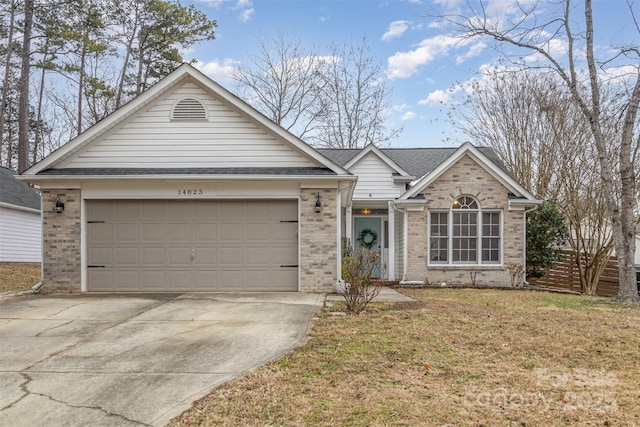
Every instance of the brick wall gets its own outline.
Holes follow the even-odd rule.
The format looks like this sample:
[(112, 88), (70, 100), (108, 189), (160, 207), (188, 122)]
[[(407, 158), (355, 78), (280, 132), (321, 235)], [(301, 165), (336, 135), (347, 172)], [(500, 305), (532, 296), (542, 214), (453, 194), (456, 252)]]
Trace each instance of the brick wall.
[[(336, 206), (337, 189), (302, 189), (301, 193), (299, 230), (300, 240), (300, 292), (334, 292), (337, 279), (337, 231)], [(322, 204), (322, 211), (318, 213), (314, 211), (316, 195), (319, 191)]]
[[(508, 190), (490, 175), (469, 156), (465, 156), (422, 192), (426, 200), (426, 208), (422, 211), (408, 211), (409, 230), (408, 243), (408, 272), (405, 280), (426, 281), (432, 284), (438, 284), (442, 282), (453, 285), (500, 286), (510, 286), (511, 280), (508, 268), (510, 264), (522, 264), (524, 254), (523, 225), (524, 211), (508, 211)], [(468, 267), (449, 266), (427, 267), (428, 248), (427, 219), (431, 209), (450, 209), (454, 200), (462, 195), (470, 195), (476, 198), (483, 209), (498, 209), (502, 211), (503, 225), (503, 266), (480, 265)]]
[[(81, 201), (80, 190), (43, 190), (42, 195), (43, 230), (43, 277), (45, 289), (49, 291), (80, 292), (81, 288), (81, 263), (80, 256), (81, 246), (80, 205)], [(59, 195), (60, 199), (65, 205), (64, 213), (55, 213), (56, 195)]]

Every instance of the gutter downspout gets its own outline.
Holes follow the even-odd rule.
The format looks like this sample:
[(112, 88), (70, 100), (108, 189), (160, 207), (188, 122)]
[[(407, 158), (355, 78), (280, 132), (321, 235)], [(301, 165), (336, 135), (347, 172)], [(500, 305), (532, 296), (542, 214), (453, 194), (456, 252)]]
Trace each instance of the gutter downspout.
[(388, 259), (386, 260), (388, 269), (387, 272), (387, 276), (388, 280), (395, 281), (395, 261), (396, 263), (395, 254), (395, 243), (396, 239), (395, 230), (395, 204), (393, 200), (388, 200), (388, 208), (387, 223), (388, 231), (387, 235), (389, 241), (387, 242), (388, 248)]
[(403, 246), (403, 266), (402, 277), (399, 282), (401, 284), (406, 284), (406, 275), (408, 264), (408, 259), (407, 261), (408, 254), (407, 235), (408, 231), (407, 216), (407, 212), (406, 208), (399, 208), (394, 202), (393, 206), (394, 212), (398, 212), (402, 213), (403, 219), (403, 231), (402, 236), (404, 245)]
[(0, 299), (8, 297), (12, 297), (36, 294), (40, 292), (40, 288), (44, 285), (42, 281), (32, 287), (31, 289), (22, 291), (10, 292), (0, 293)]
[(535, 207), (524, 210), (523, 221), (523, 240), (524, 244), (523, 263), (523, 274), (522, 281), (523, 285), (528, 285), (527, 280), (526, 274), (527, 264), (526, 252), (527, 246), (526, 242), (527, 234), (527, 214), (538, 208), (536, 205)]

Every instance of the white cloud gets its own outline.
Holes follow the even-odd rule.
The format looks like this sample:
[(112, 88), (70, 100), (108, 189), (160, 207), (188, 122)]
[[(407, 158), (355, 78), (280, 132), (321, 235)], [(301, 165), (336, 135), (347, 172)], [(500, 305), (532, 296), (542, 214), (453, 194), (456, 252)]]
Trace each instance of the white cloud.
[(402, 112), (405, 111), (410, 108), (410, 105), (405, 103), (401, 104), (394, 105), (393, 104), (392, 109), (398, 112)]
[(442, 105), (448, 103), (455, 94), (464, 89), (459, 85), (454, 87), (447, 90), (443, 90), (439, 89), (432, 92), (424, 99), (418, 101), (418, 105), (427, 106), (435, 106)]
[(330, 18), (330, 16), (328, 15), (324, 16), (322, 16), (319, 18), (319, 22), (323, 23), (328, 21)]
[(443, 8), (445, 12), (449, 12), (457, 10), (459, 10), (460, 6), (462, 5), (464, 0), (433, 0), (430, 2), (434, 5), (437, 5), (442, 7)]
[(397, 20), (390, 23), (388, 30), (383, 34), (382, 39), (384, 41), (390, 40), (401, 36), (405, 33), (411, 23), (410, 21), (401, 20)]
[(230, 82), (234, 80), (231, 77), (235, 69), (240, 62), (231, 58), (226, 58), (221, 62), (215, 59), (206, 63), (199, 61), (195, 62), (195, 67), (217, 82)]
[(207, 5), (214, 8), (217, 8), (224, 4), (224, 3), (228, 1), (229, 0), (196, 0), (197, 2), (206, 4)]
[(239, 16), (240, 20), (243, 22), (248, 22), (251, 18), (255, 11), (253, 8), (249, 8), (251, 9), (246, 9), (241, 12)]
[(252, 17), (255, 11), (253, 7), (253, 4), (251, 0), (237, 0), (237, 4), (232, 9), (239, 12), (238, 18), (239, 18), (241, 22), (245, 23), (249, 21)]
[(460, 64), (471, 58), (479, 56), (487, 47), (486, 43), (482, 42), (477, 42), (470, 47), (467, 52), (461, 55), (456, 56), (456, 64)]
[(390, 79), (399, 78), (408, 78), (416, 72), (418, 67), (429, 63), (439, 57), (444, 56), (448, 53), (450, 49), (470, 43), (471, 41), (445, 35), (440, 35), (423, 40), (416, 49), (405, 52), (397, 52), (392, 56), (388, 58), (388, 63), (387, 74)]
[[(252, 0), (236, 0), (234, 6), (230, 6), (232, 10), (238, 12), (238, 19), (244, 23), (249, 21), (252, 17), (255, 12)], [(230, 5), (235, 0), (194, 0), (197, 2), (206, 4), (210, 7), (218, 9), (223, 6)]]
[[(549, 39), (538, 46), (548, 53), (553, 57), (558, 58), (568, 55), (568, 44), (566, 40), (554, 38), (549, 38)], [(530, 64), (538, 62), (547, 62), (546, 58), (541, 54), (536, 52), (523, 58), (525, 62)], [(547, 33), (544, 33), (543, 36), (545, 35), (551, 37), (551, 35)]]
[(490, 20), (497, 20), (502, 21), (511, 18), (518, 19), (523, 16), (525, 10), (536, 5), (538, 10), (542, 10), (537, 0), (522, 0), (518, 1), (508, 0), (492, 0), (487, 3), (484, 9), (487, 16)]
[(402, 121), (406, 121), (414, 119), (416, 116), (416, 114), (415, 113), (411, 111), (407, 111), (401, 118)]
[(426, 98), (419, 101), (418, 102), (419, 105), (430, 106), (443, 104), (447, 102), (450, 98), (450, 94), (446, 91), (442, 90), (437, 90), (430, 93)]
[(601, 78), (605, 83), (624, 84), (633, 84), (638, 75), (638, 67), (635, 65), (624, 65), (609, 68), (602, 70)]

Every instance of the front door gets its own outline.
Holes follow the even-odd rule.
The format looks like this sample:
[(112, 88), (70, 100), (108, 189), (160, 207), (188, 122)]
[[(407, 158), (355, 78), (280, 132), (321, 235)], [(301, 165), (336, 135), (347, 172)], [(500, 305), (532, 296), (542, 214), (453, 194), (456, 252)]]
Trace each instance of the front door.
[[(381, 232), (382, 230), (382, 218), (378, 217), (354, 217), (354, 235), (353, 242), (355, 252), (362, 248), (370, 249), (381, 253), (382, 242), (383, 236)], [(381, 278), (380, 263), (384, 261), (380, 258), (377, 266), (373, 273), (374, 278)]]

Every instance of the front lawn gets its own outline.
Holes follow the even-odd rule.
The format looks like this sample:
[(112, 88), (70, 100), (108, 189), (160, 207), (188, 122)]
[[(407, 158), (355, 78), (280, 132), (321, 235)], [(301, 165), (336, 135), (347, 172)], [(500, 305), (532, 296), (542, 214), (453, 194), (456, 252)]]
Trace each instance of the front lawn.
[(269, 426), (328, 426), (503, 425), (507, 426), (568, 425), (640, 426), (640, 309), (610, 304), (605, 299), (528, 291), (452, 289), (401, 290), (418, 301), (414, 304), (375, 304), (367, 315), (335, 316), (324, 313), (316, 323), (308, 343), (290, 355), (229, 382), (195, 404), (193, 408), (172, 421), (171, 426)]
[(40, 281), (41, 273), (41, 268), (39, 263), (0, 263), (0, 293), (21, 291), (30, 289)]

